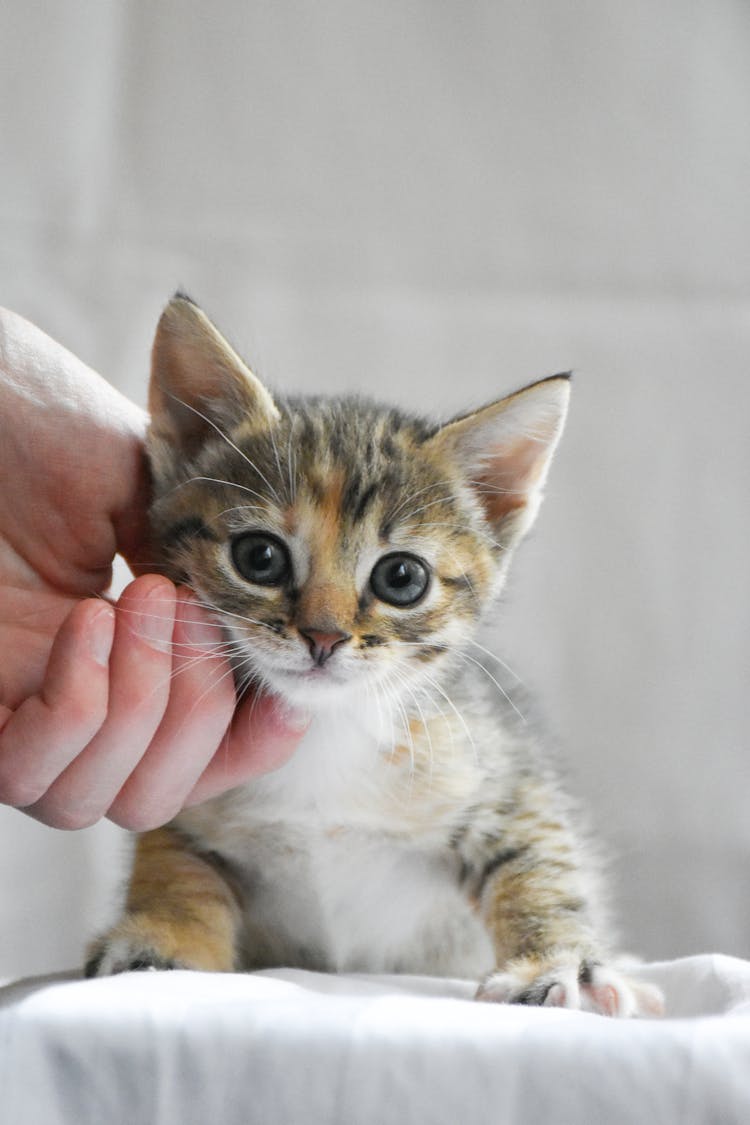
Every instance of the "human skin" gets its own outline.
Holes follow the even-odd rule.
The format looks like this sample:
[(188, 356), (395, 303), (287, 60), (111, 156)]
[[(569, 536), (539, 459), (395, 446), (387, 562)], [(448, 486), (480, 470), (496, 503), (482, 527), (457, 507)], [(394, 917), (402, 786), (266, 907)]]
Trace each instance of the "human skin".
[[(21, 317), (0, 308), (0, 800), (58, 829), (87, 827), (105, 816), (121, 826), (141, 831), (165, 823), (181, 809), (282, 764), (294, 752), (305, 726), (304, 716), (289, 714), (270, 698), (254, 697), (237, 702), (231, 669), (218, 651), (221, 632), (191, 594), (154, 572), (148, 537), (149, 480), (142, 446), (148, 417), (83, 363)], [(115, 554), (120, 552), (137, 575), (114, 604), (106, 599)]]

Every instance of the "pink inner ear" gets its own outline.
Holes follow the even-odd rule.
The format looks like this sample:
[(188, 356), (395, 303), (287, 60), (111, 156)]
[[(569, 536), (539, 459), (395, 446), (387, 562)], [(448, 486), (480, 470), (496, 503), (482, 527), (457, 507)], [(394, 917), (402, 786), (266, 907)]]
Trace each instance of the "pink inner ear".
[(467, 480), (477, 491), (489, 520), (498, 528), (507, 516), (513, 525), (512, 538), (518, 539), (532, 524), (538, 508), (547, 471), (564, 423), (570, 391), (568, 376), (555, 376), (530, 385), (510, 396), (448, 423), (431, 440), (436, 450), (444, 450), (457, 461)]
[(178, 445), (189, 454), (199, 447), (211, 430), (222, 427), (228, 410), (236, 418), (256, 419), (259, 427), (272, 425), (279, 416), (271, 395), (200, 309), (190, 301), (177, 296), (166, 307), (159, 322), (152, 351), (152, 375), (149, 394), (149, 407), (157, 432), (170, 443)]
[(531, 493), (540, 481), (548, 460), (548, 446), (530, 438), (521, 437), (513, 441), (506, 441), (485, 459), (482, 467), (475, 476), (485, 509), (491, 521), (500, 521), (508, 514), (525, 506)]

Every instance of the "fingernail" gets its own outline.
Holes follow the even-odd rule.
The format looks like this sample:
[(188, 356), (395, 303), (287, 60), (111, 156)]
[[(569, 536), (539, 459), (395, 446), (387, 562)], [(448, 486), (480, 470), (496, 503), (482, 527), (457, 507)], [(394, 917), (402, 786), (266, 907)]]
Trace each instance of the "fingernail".
[(107, 666), (112, 647), (114, 635), (114, 611), (110, 605), (104, 605), (91, 619), (87, 632), (87, 641), (91, 655), (97, 664), (103, 667)]
[(224, 639), (221, 629), (216, 622), (211, 621), (193, 598), (188, 596), (181, 596), (178, 612), (182, 631), (187, 642), (192, 645), (209, 648), (214, 647), (222, 643)]
[(308, 727), (312, 719), (312, 713), (306, 710), (285, 705), (281, 711), (282, 718), (286, 726), (296, 733), (303, 733)]
[(165, 612), (165, 609), (171, 610), (170, 599), (165, 599), (164, 588), (160, 584), (146, 594), (142, 606), (131, 619), (131, 627), (134, 633), (151, 647), (160, 652), (171, 652), (171, 644), (173, 621), (171, 612)]
[(276, 723), (287, 730), (292, 735), (302, 735), (307, 729), (313, 717), (313, 712), (279, 699), (279, 695), (266, 695), (264, 698), (268, 707), (268, 712)]
[(297, 707), (275, 695), (263, 693), (259, 693), (252, 700), (248, 712), (249, 720), (253, 725), (259, 724), (280, 736), (301, 734), (306, 731), (312, 719), (312, 713), (303, 708)]

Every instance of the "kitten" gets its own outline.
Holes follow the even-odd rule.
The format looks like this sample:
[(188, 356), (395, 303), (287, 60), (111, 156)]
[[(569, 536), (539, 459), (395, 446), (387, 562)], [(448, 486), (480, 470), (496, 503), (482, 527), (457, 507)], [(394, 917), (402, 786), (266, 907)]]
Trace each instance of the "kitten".
[(279, 769), (179, 814), (170, 825), (139, 837), (123, 918), (90, 947), (88, 975), (148, 967), (234, 970), (286, 965), (326, 971), (404, 972), (476, 978), (480, 1000), (587, 1008), (616, 1016), (655, 1012), (661, 1004), (655, 989), (626, 977), (608, 961), (599, 890), (567, 804), (529, 729), (508, 704), (473, 637), (503, 585), (513, 550), (536, 516), (548, 467), (563, 426), (569, 395), (569, 378), (556, 375), (441, 427), (359, 398), (273, 398), (195, 304), (178, 293), (162, 315), (154, 343), (148, 450), (154, 479), (153, 529), (172, 579), (192, 587), (232, 643), (238, 689), (259, 685), (313, 716), (296, 756)]

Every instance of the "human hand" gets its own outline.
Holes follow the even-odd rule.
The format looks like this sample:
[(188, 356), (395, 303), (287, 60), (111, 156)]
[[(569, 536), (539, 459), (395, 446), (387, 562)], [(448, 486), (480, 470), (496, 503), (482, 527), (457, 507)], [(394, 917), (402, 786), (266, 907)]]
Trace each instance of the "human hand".
[(82, 828), (105, 816), (126, 827), (142, 830), (165, 822), (187, 803), (194, 803), (283, 763), (295, 749), (305, 725), (284, 714), (272, 699), (257, 697), (237, 705), (231, 668), (221, 654), (221, 630), (187, 590), (179, 590), (164, 576), (146, 573), (132, 582), (113, 606), (103, 599), (117, 551), (142, 570), (149, 556), (147, 527), (148, 479), (142, 450), (146, 416), (82, 363), (20, 317), (0, 309), (0, 623), (0, 799), (55, 827)]

